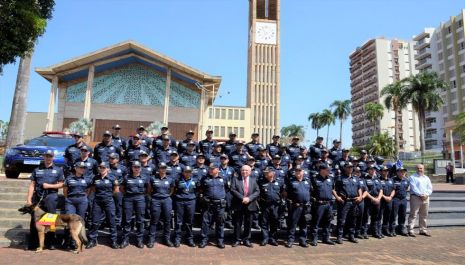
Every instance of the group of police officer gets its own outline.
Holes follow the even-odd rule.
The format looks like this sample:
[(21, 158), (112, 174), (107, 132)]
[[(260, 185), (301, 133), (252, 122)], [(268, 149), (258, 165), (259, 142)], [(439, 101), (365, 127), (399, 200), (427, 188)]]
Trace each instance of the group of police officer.
[[(237, 141), (235, 133), (231, 133), (227, 141), (220, 143), (214, 140), (212, 130), (207, 130), (205, 139), (198, 142), (194, 141), (194, 131), (188, 131), (184, 140), (178, 141), (171, 136), (167, 127), (162, 127), (160, 136), (150, 137), (142, 125), (137, 129), (137, 133), (126, 140), (120, 134), (121, 127), (115, 124), (112, 131), (105, 131), (101, 142), (92, 150), (78, 133), (73, 134), (76, 143), (65, 149), (66, 166), (62, 168), (53, 164), (54, 153), (51, 149), (44, 154), (44, 164), (33, 170), (27, 203), (36, 203), (40, 201), (47, 212), (54, 213), (57, 207), (59, 189), (63, 188), (66, 213), (79, 215), (85, 220), (89, 238), (86, 248), (94, 248), (97, 244), (98, 230), (104, 225), (109, 226), (112, 248), (124, 248), (128, 246), (130, 233), (134, 229), (137, 248), (154, 248), (158, 228), (163, 227), (163, 243), (171, 247), (180, 247), (184, 230), (186, 245), (195, 247), (193, 227), (195, 213), (200, 211), (202, 224), (198, 246), (203, 249), (208, 243), (208, 235), (211, 228), (215, 228), (217, 247), (224, 248), (224, 227), (234, 228), (236, 237), (235, 247), (241, 243), (241, 226), (247, 235), (243, 240), (244, 246), (251, 247), (249, 220), (252, 228), (261, 229), (261, 247), (268, 244), (277, 246), (279, 229), (287, 230), (286, 248), (293, 247), (298, 227), (298, 242), (301, 247), (317, 246), (320, 234), (323, 244), (343, 244), (343, 237), (356, 244), (359, 239), (367, 239), (369, 234), (380, 239), (385, 236), (408, 235), (405, 228), (408, 189), (409, 185), (404, 167), (385, 167), (383, 158), (372, 159), (363, 149), (359, 158), (350, 155), (350, 150), (341, 148), (341, 141), (333, 141), (334, 146), (328, 150), (323, 146), (321, 137), (308, 149), (301, 145), (299, 137), (294, 137), (289, 145), (281, 144), (279, 135), (273, 136), (273, 142), (265, 146), (259, 142), (259, 135), (254, 133), (250, 142)], [(329, 239), (335, 204), (337, 209), (336, 241)], [(31, 220), (31, 238), (29, 247), (34, 249), (37, 243), (34, 220)], [(54, 233), (48, 235), (49, 248), (54, 248)], [(171, 234), (173, 210), (174, 214), (174, 238)], [(307, 227), (310, 227), (311, 238), (307, 239)], [(73, 243), (70, 239), (67, 245), (73, 249)], [(144, 241), (144, 230), (148, 230), (147, 236)]]

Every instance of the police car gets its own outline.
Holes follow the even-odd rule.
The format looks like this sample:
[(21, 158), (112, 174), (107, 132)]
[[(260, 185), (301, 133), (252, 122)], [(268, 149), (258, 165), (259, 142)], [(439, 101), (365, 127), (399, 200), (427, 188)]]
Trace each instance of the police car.
[(49, 149), (54, 150), (55, 154), (54, 160), (54, 164), (58, 166), (62, 166), (65, 164), (64, 157), (64, 151), (66, 147), (75, 143), (72, 134), (61, 132), (44, 132), (43, 135), (25, 142), (25, 144), (16, 146), (11, 148), (6, 151), (3, 165), (5, 172), (7, 178), (18, 178), (19, 174), (23, 172), (29, 173), (43, 162), (43, 158), (42, 154)]

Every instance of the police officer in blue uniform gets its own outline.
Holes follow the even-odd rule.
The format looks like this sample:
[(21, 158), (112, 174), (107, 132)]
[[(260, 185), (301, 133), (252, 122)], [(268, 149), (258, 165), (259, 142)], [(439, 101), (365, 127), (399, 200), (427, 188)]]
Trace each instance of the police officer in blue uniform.
[(171, 195), (173, 194), (175, 181), (167, 176), (167, 165), (163, 162), (158, 165), (158, 172), (150, 178), (151, 208), (151, 212), (150, 231), (149, 231), (147, 247), (149, 248), (153, 248), (155, 243), (157, 225), (161, 218), (163, 221), (163, 239), (165, 244), (170, 247), (174, 246), (170, 239), (172, 206), (172, 202)]
[(80, 157), (75, 161), (78, 162), (84, 162), (85, 165), (84, 178), (90, 183), (94, 176), (94, 175), (98, 173), (98, 162), (90, 156), (90, 151), (88, 147), (86, 146), (82, 146), (80, 150)]
[(337, 203), (337, 238), (336, 243), (341, 244), (343, 243), (342, 238), (347, 217), (349, 221), (348, 227), (349, 237), (349, 242), (358, 243), (358, 241), (355, 237), (355, 219), (357, 208), (356, 204), (362, 202), (362, 193), (358, 179), (353, 174), (353, 166), (351, 162), (343, 164), (343, 171), (340, 177), (335, 182), (335, 186), (333, 193)]
[[(370, 230), (375, 238), (381, 239), (381, 231), (378, 231), (379, 226), (378, 221), (378, 216), (380, 208), (380, 204), (383, 194), (383, 190), (382, 185), (380, 181), (376, 172), (376, 165), (371, 165), (368, 169), (368, 173), (365, 177), (365, 183), (367, 190), (364, 196), (365, 205), (362, 223), (363, 236), (366, 240), (368, 237), (368, 231)], [(370, 227), (368, 227), (368, 218), (370, 218)]]
[(272, 139), (272, 143), (268, 144), (267, 143), (266, 150), (270, 160), (275, 156), (278, 154), (279, 150), (279, 146), (280, 146), (279, 142), (280, 136), (278, 135), (273, 135)]
[(199, 152), (204, 154), (207, 159), (209, 159), (212, 153), (214, 148), (217, 144), (218, 143), (214, 140), (213, 139), (213, 130), (209, 129), (207, 129), (206, 134), (206, 139), (200, 141), (199, 144)]
[[(124, 176), (126, 176), (128, 172), (127, 173), (127, 168), (123, 165), (119, 163), (119, 159), (120, 157), (119, 155), (115, 153), (111, 153), (109, 156), (109, 168), (111, 173), (115, 179), (116, 180), (118, 180), (118, 183), (122, 183)], [(115, 204), (115, 222), (118, 229), (121, 227), (122, 221), (122, 215), (123, 211), (122, 206), (122, 201), (123, 195), (118, 189), (117, 191), (113, 193), (113, 197)]]
[(115, 249), (119, 248), (117, 241), (117, 232), (115, 218), (116, 211), (115, 207), (115, 203), (113, 199), (113, 194), (119, 191), (119, 184), (118, 179), (111, 175), (109, 168), (109, 164), (106, 162), (101, 162), (99, 165), (99, 173), (95, 176), (90, 185), (90, 192), (95, 194), (93, 205), (93, 211), (92, 216), (94, 217), (91, 229), (89, 233), (89, 242), (86, 247), (86, 249), (94, 248), (97, 244), (98, 230), (105, 218), (109, 224), (111, 240), (111, 248)]
[[(152, 177), (156, 170), (155, 165), (151, 162), (149, 154), (142, 150), (139, 153), (139, 161), (141, 165), (141, 173), (142, 177), (147, 181), (145, 182), (149, 182), (151, 177)], [(150, 194), (146, 193), (145, 196), (145, 214), (144, 212), (145, 223), (144, 227), (148, 228), (150, 226), (151, 212), (150, 210), (151, 208), (150, 204), (151, 202)]]
[(243, 141), (239, 141), (237, 142), (236, 143), (236, 150), (235, 150), (229, 154), (229, 160), (230, 166), (232, 166), (238, 173), (242, 166), (246, 165), (248, 157), (249, 157), (245, 150), (244, 149), (244, 143)]
[(249, 155), (249, 156), (256, 157), (258, 154), (258, 148), (262, 147), (263, 149), (264, 147), (259, 141), (259, 134), (255, 132), (251, 135), (252, 141), (251, 141), (245, 145), (246, 151)]
[(175, 231), (175, 239), (174, 246), (179, 247), (181, 242), (182, 234), (182, 228), (184, 224), (186, 232), (186, 237), (188, 246), (195, 247), (193, 231), (192, 229), (194, 217), (196, 206), (196, 197), (199, 183), (198, 180), (192, 178), (192, 169), (190, 166), (186, 166), (183, 170), (182, 176), (176, 180), (175, 185), (175, 214), (176, 218)]
[(360, 168), (361, 172), (367, 172), (368, 166), (368, 155), (366, 150), (362, 150), (361, 149), (360, 156), (357, 167), (358, 166)]
[(121, 128), (119, 124), (117, 124), (112, 127), (113, 130), (112, 135), (112, 142), (115, 147), (118, 147), (123, 153), (127, 148), (127, 139), (123, 138), (120, 134)]
[(193, 141), (192, 141), (187, 144), (187, 149), (181, 154), (180, 158), (180, 162), (186, 166), (192, 167), (195, 165), (197, 156), (199, 154), (195, 151), (196, 149), (196, 143)]
[[(396, 177), (393, 178), (395, 194), (392, 203), (392, 211), (390, 219), (389, 227), (389, 231), (394, 237), (398, 234), (404, 236), (408, 236), (405, 226), (407, 205), (407, 196), (409, 189), (409, 183), (408, 179), (406, 175), (407, 170), (403, 167), (396, 168)], [(397, 226), (395, 225), (397, 220)]]
[(170, 160), (167, 164), (167, 175), (174, 180), (176, 180), (180, 178), (182, 174), (182, 172), (185, 166), (179, 162), (179, 156), (177, 152), (173, 152), (170, 156)]
[(204, 154), (200, 153), (201, 154), (198, 154), (196, 159), (196, 163), (193, 167), (192, 166), (193, 170), (192, 174), (194, 179), (200, 180), (204, 178), (208, 173), (208, 168), (205, 164), (205, 162), (206, 158)]
[(170, 156), (173, 152), (177, 152), (176, 148), (171, 146), (170, 144), (170, 140), (169, 136), (166, 135), (161, 138), (162, 144), (161, 142), (161, 146), (156, 146), (156, 150), (155, 148), (153, 151), (155, 162), (156, 164), (165, 163), (165, 164), (169, 162), (170, 160)]
[(226, 192), (228, 184), (223, 177), (219, 173), (219, 167), (213, 164), (209, 166), (209, 173), (200, 182), (200, 193), (202, 205), (202, 216), (201, 237), (201, 241), (198, 248), (204, 248), (208, 243), (208, 235), (211, 225), (215, 222), (215, 230), (217, 241), (217, 247), (221, 249), (225, 248), (224, 241), (224, 218), (226, 203)]
[(212, 153), (208, 159), (208, 163), (206, 164), (210, 165), (213, 164), (218, 167), (221, 165), (221, 157), (223, 154), (223, 145), (217, 143), (214, 147)]
[(177, 150), (179, 154), (183, 154), (187, 149), (187, 147), (190, 142), (194, 142), (194, 151), (198, 150), (197, 149), (197, 144), (195, 140), (193, 139), (194, 135), (194, 133), (192, 130), (188, 130), (190, 131), (186, 132), (186, 139), (178, 143)]
[[(76, 133), (72, 135), (75, 140), (75, 144), (69, 146), (65, 149), (64, 156), (67, 167), (65, 171), (65, 174), (67, 177), (68, 173), (67, 171), (71, 171), (74, 167), (74, 165), (80, 157), (80, 150), (82, 146), (86, 146), (88, 147), (86, 143), (85, 143), (81, 134), (80, 133)], [(89, 147), (89, 151), (91, 151)]]
[(310, 157), (314, 160), (320, 158), (321, 158), (321, 150), (325, 148), (323, 144), (324, 137), (318, 136), (314, 145), (310, 146), (309, 150), (310, 152)]
[[(56, 213), (56, 210), (58, 198), (58, 189), (63, 188), (64, 176), (63, 170), (59, 167), (54, 165), (53, 161), (55, 154), (53, 150), (46, 150), (43, 155), (44, 160), (44, 164), (34, 169), (30, 177), (31, 182), (29, 186), (27, 197), (27, 204), (29, 205), (38, 203), (39, 201), (42, 203), (44, 211), (48, 213)], [(34, 215), (31, 215), (30, 230), (30, 236), (27, 249), (34, 250), (39, 246), (38, 235), (35, 222), (39, 220), (35, 220)], [(48, 244), (50, 249), (54, 249), (55, 239), (54, 232), (52, 235), (47, 237)]]
[(381, 166), (380, 169), (381, 169), (380, 180), (383, 190), (383, 196), (381, 200), (380, 209), (378, 217), (378, 231), (382, 230), (381, 235), (392, 236), (389, 231), (388, 226), (389, 228), (389, 219), (391, 214), (392, 208), (392, 200), (395, 194), (394, 186), (394, 182), (389, 177), (389, 169), (385, 166)]
[(89, 193), (87, 191), (90, 184), (92, 182), (85, 178), (85, 174), (86, 166), (85, 162), (76, 162), (74, 169), (75, 173), (67, 177), (64, 183), (64, 187), (63, 192), (65, 199), (65, 210), (67, 214), (76, 214), (80, 215), (85, 220), (85, 214), (87, 210), (88, 204), (87, 194)]
[(341, 159), (342, 157), (341, 141), (336, 139), (337, 140), (333, 140), (333, 146), (329, 151), (329, 158), (333, 161), (337, 161)]
[(124, 177), (123, 181), (120, 185), (120, 188), (123, 194), (124, 226), (121, 248), (126, 248), (129, 244), (129, 236), (131, 229), (131, 220), (135, 211), (135, 218), (137, 230), (136, 235), (137, 243), (136, 245), (139, 249), (144, 247), (143, 241), (144, 231), (144, 222), (143, 218), (145, 210), (145, 201), (144, 194), (147, 193), (149, 184), (146, 178), (143, 177), (141, 171), (141, 163), (138, 161), (133, 161), (131, 167), (129, 174)]
[(229, 156), (230, 154), (236, 150), (236, 139), (237, 135), (235, 132), (231, 132), (229, 135), (229, 140), (227, 140), (224, 144), (224, 153)]
[(153, 139), (147, 133), (144, 126), (142, 125), (140, 125), (137, 130), (137, 134), (141, 136), (140, 137), (141, 145), (146, 147), (146, 148), (150, 150), (152, 145)]
[(255, 158), (255, 166), (261, 171), (265, 170), (269, 165), (270, 167), (271, 160), (269, 156), (267, 155), (266, 150), (265, 148), (261, 147), (259, 147), (258, 150), (258, 154)]
[(130, 167), (132, 162), (138, 160), (139, 160), (139, 153), (142, 151), (149, 153), (149, 149), (141, 144), (141, 136), (137, 134), (132, 137), (132, 140), (130, 145), (129, 145), (127, 150), (126, 150), (124, 155), (126, 160), (126, 164), (129, 168)]
[(226, 183), (226, 206), (225, 210), (226, 212), (225, 223), (225, 227), (229, 229), (233, 228), (231, 207), (232, 195), (230, 191), (231, 189), (231, 183), (236, 174), (234, 168), (233, 168), (228, 165), (229, 161), (228, 155), (224, 154), (220, 157), (219, 175), (220, 174)]
[(109, 161), (109, 157), (108, 157), (110, 153), (116, 153), (121, 154), (121, 149), (113, 144), (112, 140), (112, 136), (110, 131), (105, 131), (103, 134), (103, 138), (101, 143), (97, 144), (94, 149), (94, 157), (93, 157), (98, 163), (103, 162), (107, 162)]
[(304, 248), (308, 248), (307, 237), (307, 223), (309, 220), (309, 216), (311, 204), (310, 200), (311, 198), (311, 183), (304, 178), (303, 168), (298, 165), (295, 169), (295, 177), (286, 184), (287, 198), (289, 203), (288, 232), (287, 241), (285, 245), (287, 248), (291, 248), (295, 239), (296, 228), (299, 226), (299, 245)]
[(278, 154), (279, 155), (281, 159), (280, 158), (280, 163), (281, 167), (288, 169), (291, 167), (292, 162), (290, 156), (287, 152), (287, 146), (282, 143), (281, 142), (280, 148)]
[(264, 173), (264, 178), (259, 182), (260, 194), (259, 204), (261, 211), (260, 217), (260, 221), (262, 240), (260, 244), (262, 246), (269, 244), (277, 247), (279, 220), (279, 211), (283, 194), (285, 191), (284, 182), (280, 181), (275, 178), (275, 171), (270, 168), (265, 168)]
[(287, 147), (287, 152), (289, 155), (292, 163), (293, 162), (294, 162), (300, 154), (300, 147), (299, 142), (300, 138), (298, 136), (294, 136), (293, 138), (292, 136), (292, 141), (290, 145), (288, 146)]
[(155, 149), (156, 149), (162, 146), (163, 138), (168, 137), (169, 141), (169, 145), (177, 150), (177, 142), (175, 138), (169, 133), (169, 128), (165, 126), (161, 127), (161, 133), (160, 135), (156, 137), (152, 143), (152, 148)]
[(275, 173), (274, 177), (278, 180), (284, 183), (287, 175), (288, 169), (287, 167), (282, 167), (281, 164), (281, 158), (279, 155), (275, 155), (272, 159), (271, 164), (269, 167), (269, 169), (274, 171)]
[(330, 175), (330, 168), (324, 164), (319, 167), (319, 173), (311, 180), (312, 186), (312, 214), (311, 227), (312, 239), (309, 245), (317, 246), (318, 238), (318, 231), (321, 226), (323, 233), (323, 243), (331, 245), (335, 244), (330, 238), (330, 228), (332, 217), (333, 204), (334, 198), (333, 200), (334, 181)]

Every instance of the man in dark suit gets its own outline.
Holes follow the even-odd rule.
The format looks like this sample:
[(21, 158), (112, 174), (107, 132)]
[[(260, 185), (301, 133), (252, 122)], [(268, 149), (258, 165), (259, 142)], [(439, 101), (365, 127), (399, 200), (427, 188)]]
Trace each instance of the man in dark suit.
[[(258, 205), (257, 200), (260, 193), (256, 178), (251, 176), (251, 169), (248, 165), (241, 166), (240, 175), (232, 180), (231, 191), (233, 198), (231, 207), (233, 211), (234, 232), (235, 236), (235, 243), (231, 246), (234, 247), (240, 245), (242, 239), (243, 244), (248, 247), (253, 247), (250, 241), (253, 212), (258, 211)], [(243, 223), (244, 227), (242, 238), (241, 237), (241, 229)]]

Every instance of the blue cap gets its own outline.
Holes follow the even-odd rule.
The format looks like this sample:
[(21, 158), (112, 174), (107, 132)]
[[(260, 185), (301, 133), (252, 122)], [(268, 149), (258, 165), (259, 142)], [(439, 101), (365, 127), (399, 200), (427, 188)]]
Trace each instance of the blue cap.
[(74, 167), (85, 168), (86, 167), (86, 163), (81, 161), (82, 162), (76, 162), (74, 165)]
[(115, 153), (110, 153), (109, 156), (109, 158), (114, 158), (119, 159), (119, 154)]
[(53, 150), (49, 149), (47, 150), (42, 154), (45, 156), (55, 156), (55, 152)]
[(158, 164), (158, 167), (161, 168), (167, 168), (167, 164), (163, 162), (162, 162)]
[(133, 161), (132, 163), (132, 167), (141, 167), (141, 163), (138, 161)]
[(326, 164), (324, 163), (319, 166), (319, 170), (322, 170), (329, 169), (329, 166)]
[(99, 165), (99, 167), (102, 167), (109, 168), (109, 164), (106, 162), (101, 162)]
[(188, 166), (186, 166), (183, 170), (183, 172), (192, 172), (192, 167)]

